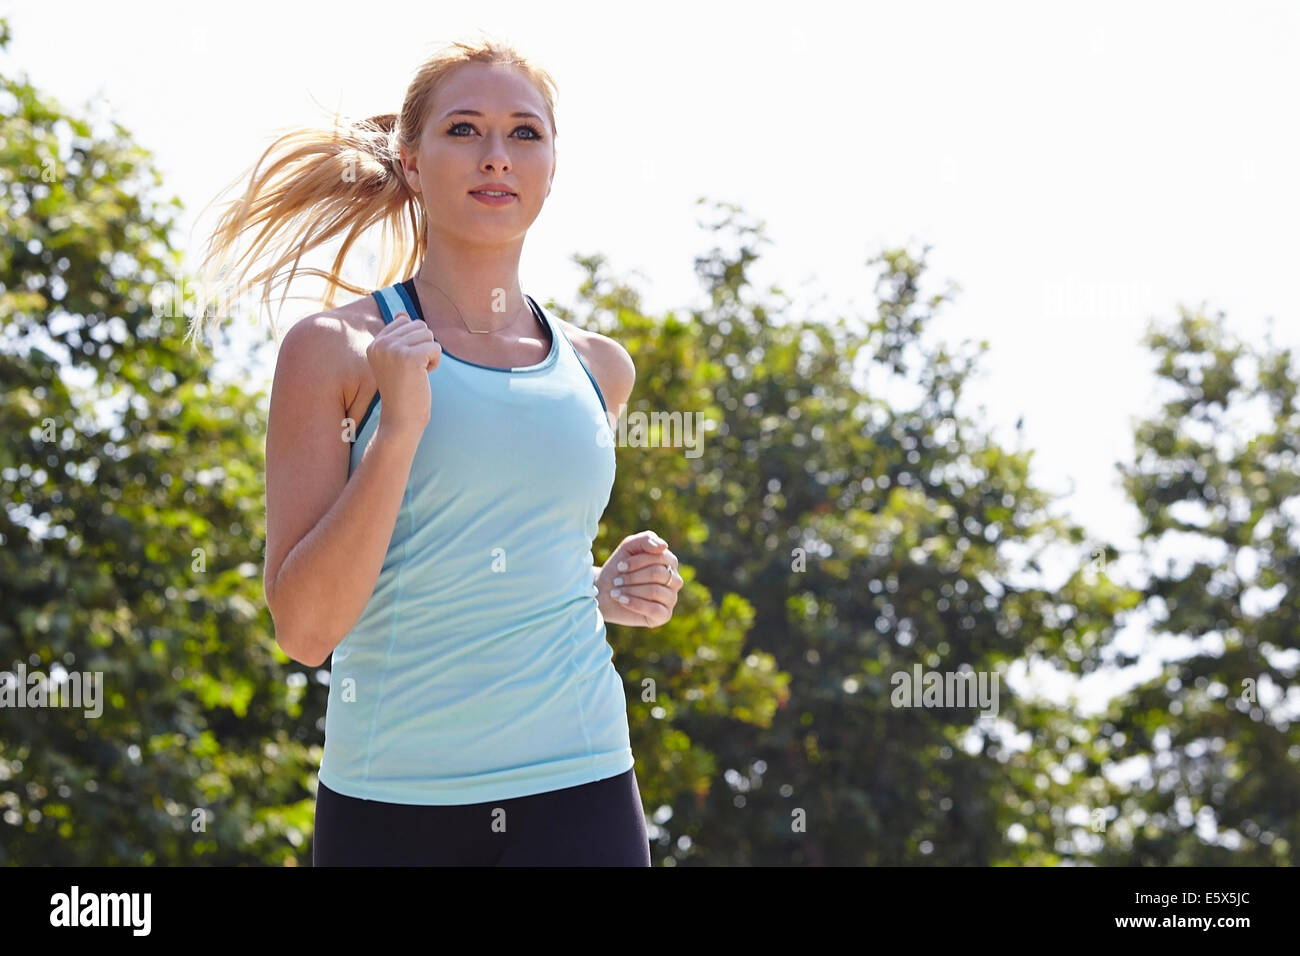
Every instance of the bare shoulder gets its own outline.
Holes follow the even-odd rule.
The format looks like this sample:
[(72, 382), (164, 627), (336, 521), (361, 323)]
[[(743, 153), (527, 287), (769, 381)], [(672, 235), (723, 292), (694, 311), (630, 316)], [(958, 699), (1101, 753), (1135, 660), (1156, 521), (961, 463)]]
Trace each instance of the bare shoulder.
[(367, 295), (306, 317), (294, 323), (282, 338), (279, 348), (281, 354), (292, 352), (311, 364), (316, 375), (328, 378), (343, 400), (345, 408), (350, 407), (368, 380), (373, 392), (373, 382), (365, 352), (368, 345), (383, 327), (383, 320), (377, 304), (372, 296)]
[(628, 351), (617, 341), (602, 334), (582, 329), (563, 319), (556, 318), (599, 383), (607, 405), (616, 410), (627, 402), (635, 383), (636, 373), (635, 365)]
[(363, 343), (359, 352), (364, 356), (365, 345), (382, 327), (383, 323), (377, 304), (371, 296), (365, 296), (320, 312), (315, 313), (295, 322), (281, 339), (280, 346), (282, 350), (292, 337), (299, 343), (311, 342), (324, 351), (333, 353), (342, 359), (355, 345)]

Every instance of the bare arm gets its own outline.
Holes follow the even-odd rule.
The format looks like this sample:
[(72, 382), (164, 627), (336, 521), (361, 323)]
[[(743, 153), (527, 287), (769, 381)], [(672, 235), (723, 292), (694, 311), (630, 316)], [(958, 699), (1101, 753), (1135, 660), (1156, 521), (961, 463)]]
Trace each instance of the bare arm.
[(351, 444), (345, 440), (344, 333), (330, 316), (313, 316), (292, 326), (281, 344), (272, 387), (266, 445), (267, 546), (263, 585), (279, 645), (292, 659), (313, 667), (324, 662), (359, 618), (373, 593), (391, 538), (420, 435), (411, 429), (385, 428), (383, 419), (350, 480), (347, 473)]

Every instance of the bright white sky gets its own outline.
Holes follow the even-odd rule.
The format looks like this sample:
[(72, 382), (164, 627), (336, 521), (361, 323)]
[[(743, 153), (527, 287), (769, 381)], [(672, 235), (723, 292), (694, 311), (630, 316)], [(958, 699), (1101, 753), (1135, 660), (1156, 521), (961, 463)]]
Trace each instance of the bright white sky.
[(873, 289), (863, 261), (885, 245), (930, 243), (931, 291), (954, 279), (963, 290), (934, 331), (952, 341), (987, 339), (991, 345), (967, 409), (1012, 448), (1019, 416), (1039, 484), (1067, 492), (1060, 506), (1100, 539), (1130, 545), (1136, 514), (1124, 501), (1113, 468), (1131, 449), (1130, 419), (1153, 407), (1151, 364), (1139, 342), (1147, 316), (1174, 319), (1178, 303), (1225, 311), (1239, 335), (1258, 338), (1271, 318), (1276, 340), (1299, 347), (1300, 131), (1293, 119), (1300, 74), (1300, 9), (1284, 2), (890, 3), (657, 3), (634, 14), (607, 3), (499, 3), (491, 6), (354, 2), (64, 3), (1, 5), (13, 26), (12, 59), (42, 89), (75, 110), (96, 94), (157, 158), (168, 188), (195, 213), (260, 154), (281, 127), (396, 111), (415, 66), (439, 45), (480, 28), (515, 42), (558, 80), (559, 166), (553, 191), (525, 246), (521, 284), (537, 298), (571, 302), (580, 274), (572, 254), (605, 252), (616, 275), (631, 276), (652, 313), (703, 304), (692, 258), (712, 246), (712, 235), (697, 227), (697, 196), (732, 201), (766, 222), (771, 245), (757, 271), (760, 287), (776, 282), (818, 314), (869, 311)]

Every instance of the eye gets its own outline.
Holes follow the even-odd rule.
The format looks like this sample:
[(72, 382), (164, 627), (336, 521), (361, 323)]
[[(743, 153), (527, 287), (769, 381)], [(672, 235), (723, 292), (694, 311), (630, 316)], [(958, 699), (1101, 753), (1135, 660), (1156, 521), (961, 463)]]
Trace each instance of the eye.
[[(523, 138), (527, 140), (539, 140), (543, 138), (540, 130), (533, 124), (523, 124), (516, 128), (514, 132), (521, 130), (528, 130), (533, 136)], [(454, 132), (461, 127), (467, 127), (474, 130), (473, 125), (467, 121), (461, 121), (454, 124), (448, 128), (447, 133), (460, 138), (462, 134)]]

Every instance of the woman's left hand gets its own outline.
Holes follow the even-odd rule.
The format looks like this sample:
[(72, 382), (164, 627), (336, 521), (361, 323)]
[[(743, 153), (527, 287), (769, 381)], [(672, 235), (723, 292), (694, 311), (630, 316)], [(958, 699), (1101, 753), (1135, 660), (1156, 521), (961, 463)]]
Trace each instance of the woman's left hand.
[(667, 543), (653, 532), (646, 531), (623, 540), (600, 570), (595, 582), (598, 593), (598, 605), (606, 622), (628, 626), (659, 627), (671, 618), (683, 580), (678, 571), (678, 559), (668, 548)]

